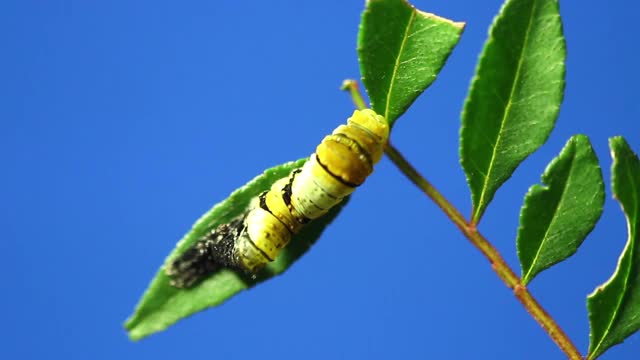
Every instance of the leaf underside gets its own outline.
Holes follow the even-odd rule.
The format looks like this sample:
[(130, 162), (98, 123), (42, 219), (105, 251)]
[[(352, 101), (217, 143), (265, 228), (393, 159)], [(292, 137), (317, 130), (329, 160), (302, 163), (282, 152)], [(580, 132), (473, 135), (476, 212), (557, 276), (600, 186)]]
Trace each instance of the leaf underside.
[(416, 9), (404, 0), (369, 0), (363, 13), (358, 38), (358, 53), (363, 82), (370, 98), (372, 109), (385, 117), (392, 127), (397, 118), (404, 113), (411, 104), (435, 79), (459, 39), (464, 27), (464, 23), (457, 23)]
[(462, 118), (460, 158), (471, 190), (473, 207), (472, 222), (477, 224), (497, 190), (512, 174), (520, 163), (545, 142), (554, 126), (563, 97), (566, 53), (561, 21), (557, 0), (510, 0), (505, 3), (490, 30), (490, 34), (480, 58), (464, 108)]
[[(168, 278), (161, 267), (144, 294), (131, 317), (126, 321), (125, 326), (131, 339), (137, 340), (165, 329), (179, 320), (209, 307), (216, 306), (238, 293), (283, 272), (308, 250), (319, 237), (324, 229), (337, 215), (348, 199), (339, 204), (326, 215), (312, 222), (293, 238), (291, 242), (281, 253), (274, 262), (270, 263), (255, 279), (227, 270), (219, 271), (191, 289), (179, 289), (170, 285)], [(232, 193), (228, 198), (216, 205), (199, 219), (192, 228), (177, 244), (163, 264), (166, 264), (183, 252), (206, 233), (220, 224), (226, 223), (245, 212), (253, 199), (279, 179), (288, 176), (291, 171), (302, 166), (307, 159), (286, 163), (269, 169)]]
[(567, 258), (576, 252), (579, 246), (594, 227), (601, 215), (605, 198), (603, 178), (597, 157), (587, 137), (583, 135), (576, 135), (569, 140), (559, 155), (549, 164), (542, 177), (542, 182), (547, 186), (535, 185), (530, 188), (525, 198), (520, 217), (520, 225), (517, 238), (517, 248), (522, 270), (522, 283), (527, 284), (541, 271)]
[(640, 329), (640, 174), (640, 161), (637, 156), (622, 137), (615, 137), (610, 139), (610, 146), (613, 158), (612, 175), (612, 189), (614, 196), (620, 204), (625, 215), (629, 233), (627, 242), (619, 260), (614, 274), (608, 281), (597, 288), (587, 298), (590, 326), (590, 342), (588, 359), (595, 359), (612, 346), (620, 343), (626, 338)]

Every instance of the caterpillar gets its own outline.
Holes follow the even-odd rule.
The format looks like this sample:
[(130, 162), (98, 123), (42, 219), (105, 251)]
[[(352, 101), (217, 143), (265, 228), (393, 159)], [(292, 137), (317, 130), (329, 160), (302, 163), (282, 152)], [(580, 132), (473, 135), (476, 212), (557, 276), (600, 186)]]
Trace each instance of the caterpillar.
[(172, 286), (182, 288), (191, 287), (214, 272), (222, 268), (228, 268), (250, 274), (256, 274), (267, 264), (274, 260), (291, 239), (307, 223), (322, 216), (354, 191), (373, 172), (373, 166), (381, 159), (389, 134), (389, 127), (384, 117), (369, 109), (355, 111), (345, 124), (339, 126), (318, 145), (315, 152), (301, 168), (294, 170), (287, 176), (274, 182), (271, 187), (253, 200), (248, 211), (236, 218), (211, 230), (165, 268), (165, 273), (170, 277)]

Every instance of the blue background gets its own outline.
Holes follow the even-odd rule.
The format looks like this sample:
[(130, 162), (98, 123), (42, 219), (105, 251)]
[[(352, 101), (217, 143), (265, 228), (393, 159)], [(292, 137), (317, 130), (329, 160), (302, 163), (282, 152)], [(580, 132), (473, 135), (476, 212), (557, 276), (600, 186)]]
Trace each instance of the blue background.
[[(355, 43), (363, 1), (271, 1), (246, 2), (88, 1), (4, 1), (0, 7), (0, 100), (0, 197), (2, 308), (0, 359), (245, 359), (268, 358), (295, 359), (563, 359), (562, 353), (529, 316), (480, 255), (436, 207), (414, 187), (385, 159), (318, 243), (284, 275), (138, 343), (131, 343), (121, 327), (164, 258), (200, 214), (267, 167), (309, 155), (323, 136), (345, 120), (353, 108), (348, 95), (337, 90), (344, 78), (359, 77)], [(610, 177), (607, 138), (622, 133), (636, 151), (640, 151), (638, 86), (640, 82), (636, 17), (640, 6), (631, 1), (563, 1), (561, 9), (568, 46), (566, 96), (557, 125), (546, 146), (525, 161), (489, 207), (480, 228), (517, 271), (515, 240), (521, 198), (572, 134), (590, 135), (608, 181)], [(417, 7), (467, 24), (465, 34), (436, 82), (399, 121), (391, 137), (397, 147), (465, 214), (470, 213), (470, 196), (458, 159), (459, 115), (486, 33), (502, 1), (415, 1)], [(605, 215), (575, 257), (541, 274), (529, 287), (584, 353), (589, 343), (585, 296), (610, 276), (626, 240), (626, 223), (608, 185)], [(605, 355), (603, 359), (637, 359), (640, 339), (638, 334)]]

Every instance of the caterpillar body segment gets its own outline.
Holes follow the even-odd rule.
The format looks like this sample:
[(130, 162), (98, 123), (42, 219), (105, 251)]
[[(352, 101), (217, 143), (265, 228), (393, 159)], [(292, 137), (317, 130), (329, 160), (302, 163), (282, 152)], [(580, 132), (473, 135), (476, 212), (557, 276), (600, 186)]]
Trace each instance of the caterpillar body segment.
[(330, 175), (319, 165), (315, 154), (314, 153), (301, 169), (300, 173), (296, 174), (293, 180), (292, 185), (291, 207), (294, 209), (294, 213), (303, 219), (316, 219), (327, 213), (332, 207), (341, 202), (344, 197), (352, 193), (355, 188), (346, 186), (341, 182)]
[(388, 124), (384, 118), (369, 109), (355, 111), (345, 125), (340, 125), (318, 145), (315, 152), (302, 167), (291, 172), (288, 176), (277, 181), (267, 190), (254, 199), (247, 212), (226, 224), (222, 224), (199, 240), (189, 249), (166, 267), (165, 272), (172, 278), (171, 283), (177, 287), (190, 287), (220, 268), (229, 268), (254, 275), (270, 262), (274, 260), (291, 239), (307, 223), (322, 216), (351, 193), (373, 172), (373, 166), (381, 159), (389, 134)]
[[(304, 224), (304, 219), (295, 218), (295, 213), (291, 213), (290, 206), (285, 200), (285, 195), (292, 193), (287, 189), (291, 187), (291, 183), (290, 179), (293, 173), (288, 176), (277, 181), (271, 186), (270, 190), (262, 193), (259, 197), (259, 206), (264, 209), (268, 209), (268, 211), (285, 225), (291, 234), (295, 234), (298, 233)], [(294, 170), (298, 172), (301, 170)]]

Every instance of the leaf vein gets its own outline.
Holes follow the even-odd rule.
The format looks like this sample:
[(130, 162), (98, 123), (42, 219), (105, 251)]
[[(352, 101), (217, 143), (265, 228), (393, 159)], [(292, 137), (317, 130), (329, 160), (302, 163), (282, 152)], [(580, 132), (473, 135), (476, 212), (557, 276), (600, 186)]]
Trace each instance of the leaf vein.
[(397, 55), (390, 82), (389, 87), (387, 94), (385, 106), (385, 113), (384, 117), (388, 119), (389, 117), (390, 105), (391, 94), (392, 96), (395, 81), (398, 73), (398, 69), (400, 64), (400, 59), (403, 52), (408, 39), (410, 30), (416, 15), (416, 11), (415, 10), (411, 12), (411, 16), (407, 24), (400, 48)]

